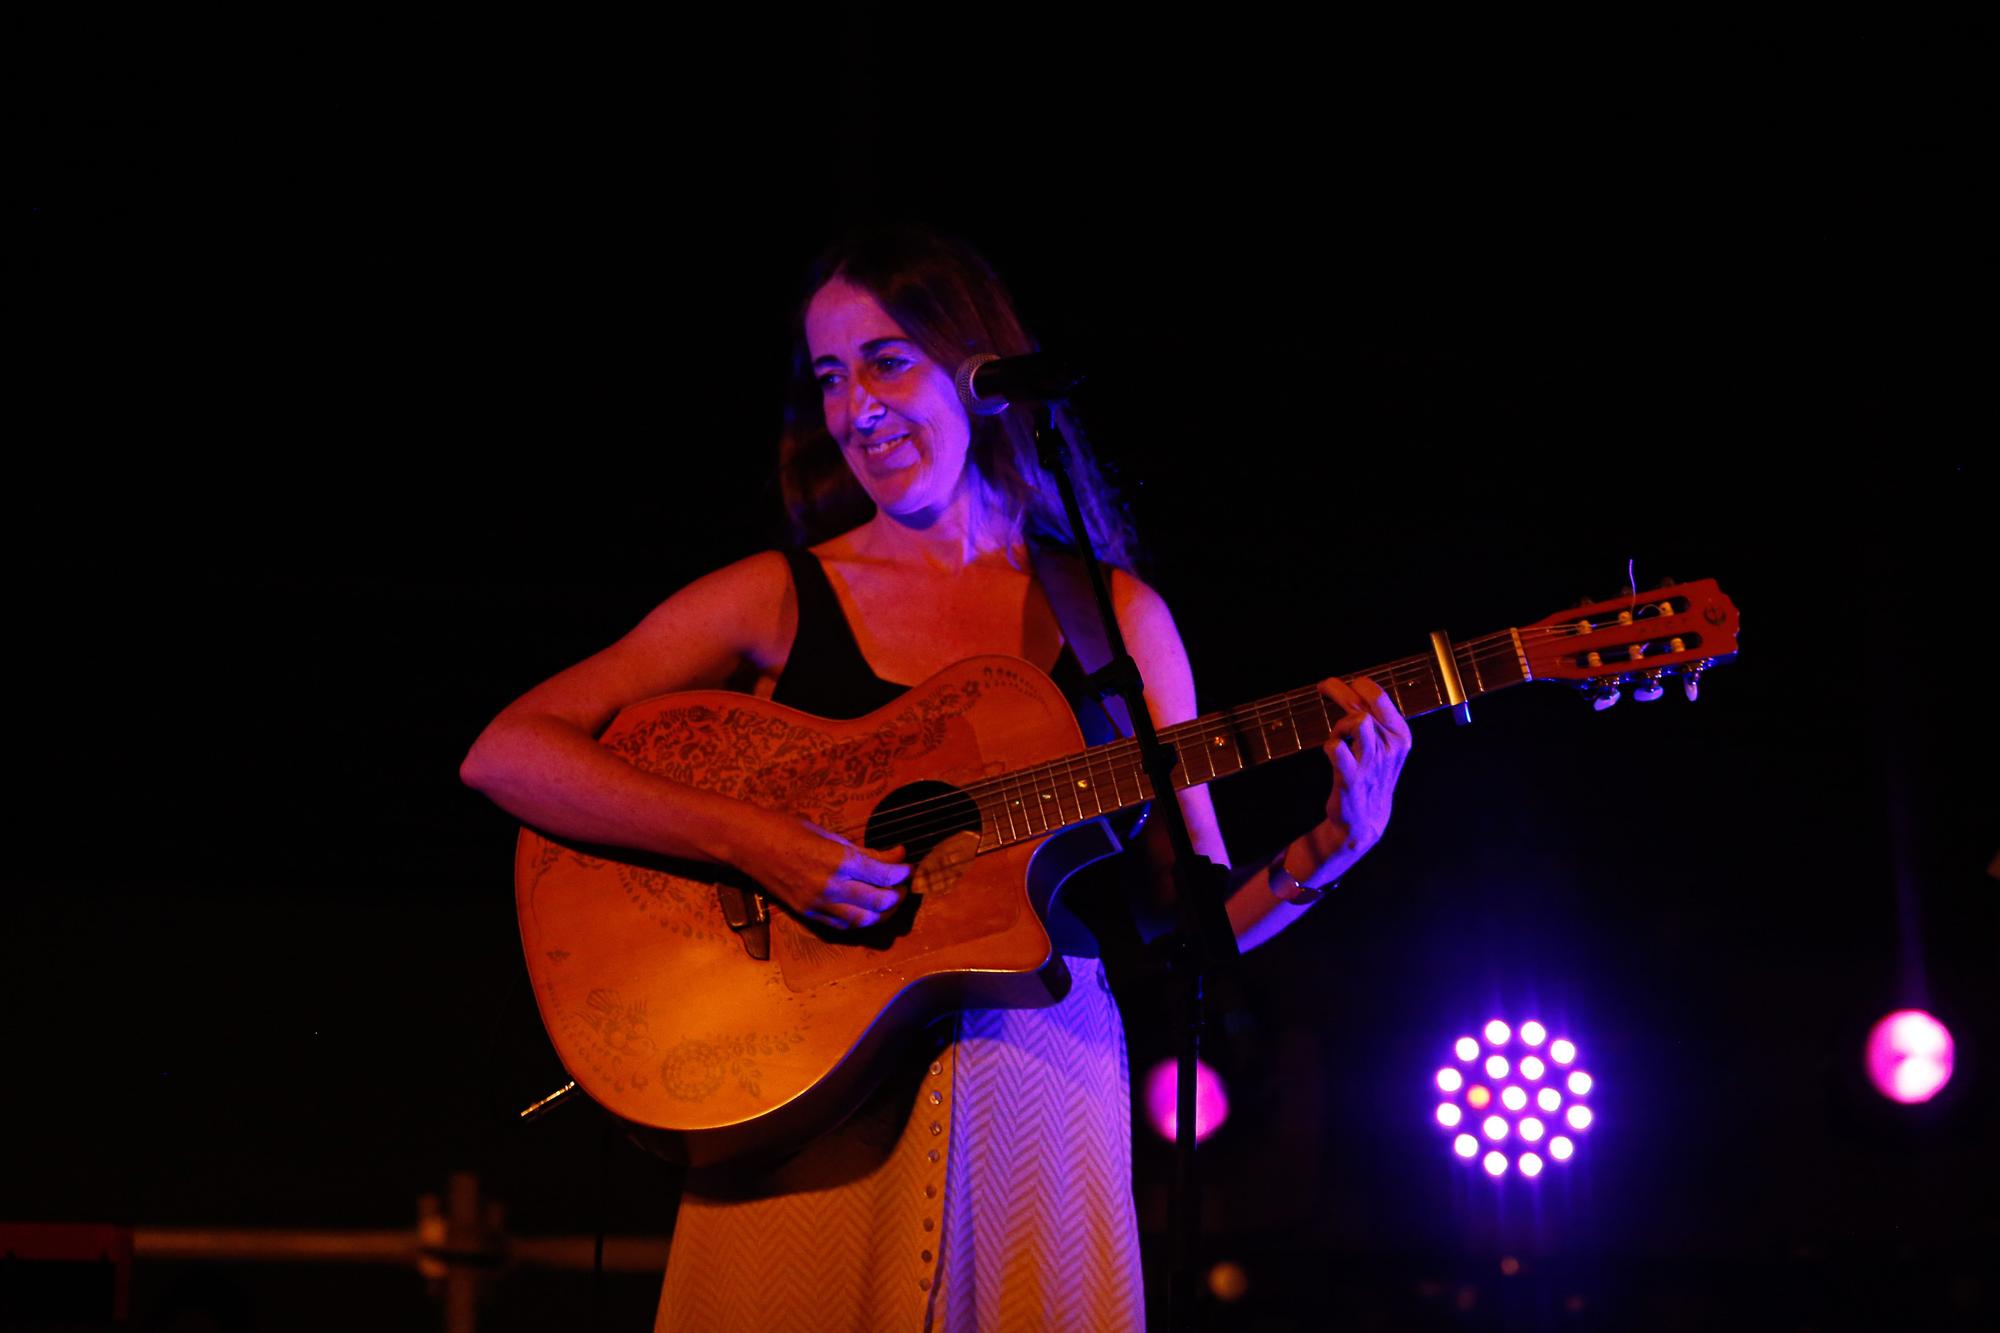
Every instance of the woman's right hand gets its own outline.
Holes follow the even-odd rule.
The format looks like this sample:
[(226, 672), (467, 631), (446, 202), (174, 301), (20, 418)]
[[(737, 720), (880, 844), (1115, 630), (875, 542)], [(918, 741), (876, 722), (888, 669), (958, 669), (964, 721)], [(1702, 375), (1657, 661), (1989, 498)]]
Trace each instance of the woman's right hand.
[(804, 919), (838, 930), (871, 926), (899, 906), (912, 868), (900, 862), (905, 852), (901, 846), (884, 852), (869, 851), (804, 819), (774, 812), (762, 812), (733, 861), (766, 892), (777, 897)]

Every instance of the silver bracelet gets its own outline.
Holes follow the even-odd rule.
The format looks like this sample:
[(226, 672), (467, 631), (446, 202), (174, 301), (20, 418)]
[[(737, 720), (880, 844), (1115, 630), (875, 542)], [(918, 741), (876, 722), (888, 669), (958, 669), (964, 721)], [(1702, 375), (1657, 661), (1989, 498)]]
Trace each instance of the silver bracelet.
[[(1269, 869), (1267, 878), (1272, 896), (1279, 901), (1301, 908), (1309, 906), (1317, 902), (1338, 885), (1338, 881), (1323, 887), (1317, 888), (1305, 885), (1285, 870), (1282, 857)], [(1292, 886), (1290, 892), (1281, 891), (1279, 881), (1281, 877)]]

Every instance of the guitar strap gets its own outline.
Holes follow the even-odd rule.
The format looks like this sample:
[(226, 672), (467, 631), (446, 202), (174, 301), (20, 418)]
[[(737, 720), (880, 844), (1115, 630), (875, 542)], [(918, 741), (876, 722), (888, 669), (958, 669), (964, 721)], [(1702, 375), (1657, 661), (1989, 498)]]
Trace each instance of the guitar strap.
[[(1097, 612), (1095, 596), (1082, 560), (1068, 551), (1030, 546), (1031, 566), (1084, 673), (1093, 675), (1110, 663), (1111, 651)], [(1140, 938), (1149, 943), (1170, 935), (1174, 925), (1172, 850), (1162, 823), (1141, 816), (1138, 824), (1122, 832), (1137, 858), (1129, 880), (1129, 906)], [(1126, 738), (1134, 735), (1125, 701), (1114, 693), (1098, 699), (1112, 725)], [(1059, 919), (1070, 911), (1060, 895), (1051, 907), (1051, 935), (1065, 928)], [(1072, 946), (1076, 952), (1096, 952), (1094, 948)]]
[[(1100, 618), (1086, 569), (1078, 556), (1064, 550), (1030, 545), (1030, 560), (1034, 575), (1048, 600), (1062, 631), (1086, 676), (1092, 676), (1109, 664), (1112, 655)], [(1134, 734), (1130, 716), (1123, 699), (1115, 695), (1099, 695), (1098, 700), (1118, 732), (1127, 738)]]

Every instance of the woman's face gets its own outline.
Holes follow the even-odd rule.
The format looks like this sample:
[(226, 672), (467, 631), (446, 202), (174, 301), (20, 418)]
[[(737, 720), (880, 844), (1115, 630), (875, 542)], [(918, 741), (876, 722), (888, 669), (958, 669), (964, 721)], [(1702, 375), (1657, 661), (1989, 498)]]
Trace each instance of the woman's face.
[(805, 315), (805, 333), (815, 375), (820, 385), (826, 426), (858, 481), (884, 514), (920, 521), (933, 519), (959, 494), (970, 444), (970, 424), (956, 393), (950, 372), (929, 358), (865, 289), (836, 276), (813, 296)]

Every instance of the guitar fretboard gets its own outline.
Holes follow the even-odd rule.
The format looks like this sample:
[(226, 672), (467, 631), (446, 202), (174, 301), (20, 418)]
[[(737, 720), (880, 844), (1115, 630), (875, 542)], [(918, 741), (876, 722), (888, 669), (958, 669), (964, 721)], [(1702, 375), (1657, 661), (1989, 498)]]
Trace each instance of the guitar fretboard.
[[(981, 811), (981, 850), (1013, 844), (1151, 801), (1156, 794), (1135, 740), (1124, 738), (1059, 759), (990, 778), (965, 789)], [(1161, 739), (1177, 753), (1173, 778), (1176, 789), (1200, 785), (1263, 763), (1321, 747), (1331, 735), (1338, 712), (1313, 684), (1160, 730)], [(1532, 679), (1518, 631), (1510, 630), (1453, 647), (1452, 655), (1463, 695), (1467, 700)], [(1447, 708), (1451, 701), (1436, 657), (1424, 654), (1386, 664), (1343, 679), (1371, 678), (1407, 718)]]

